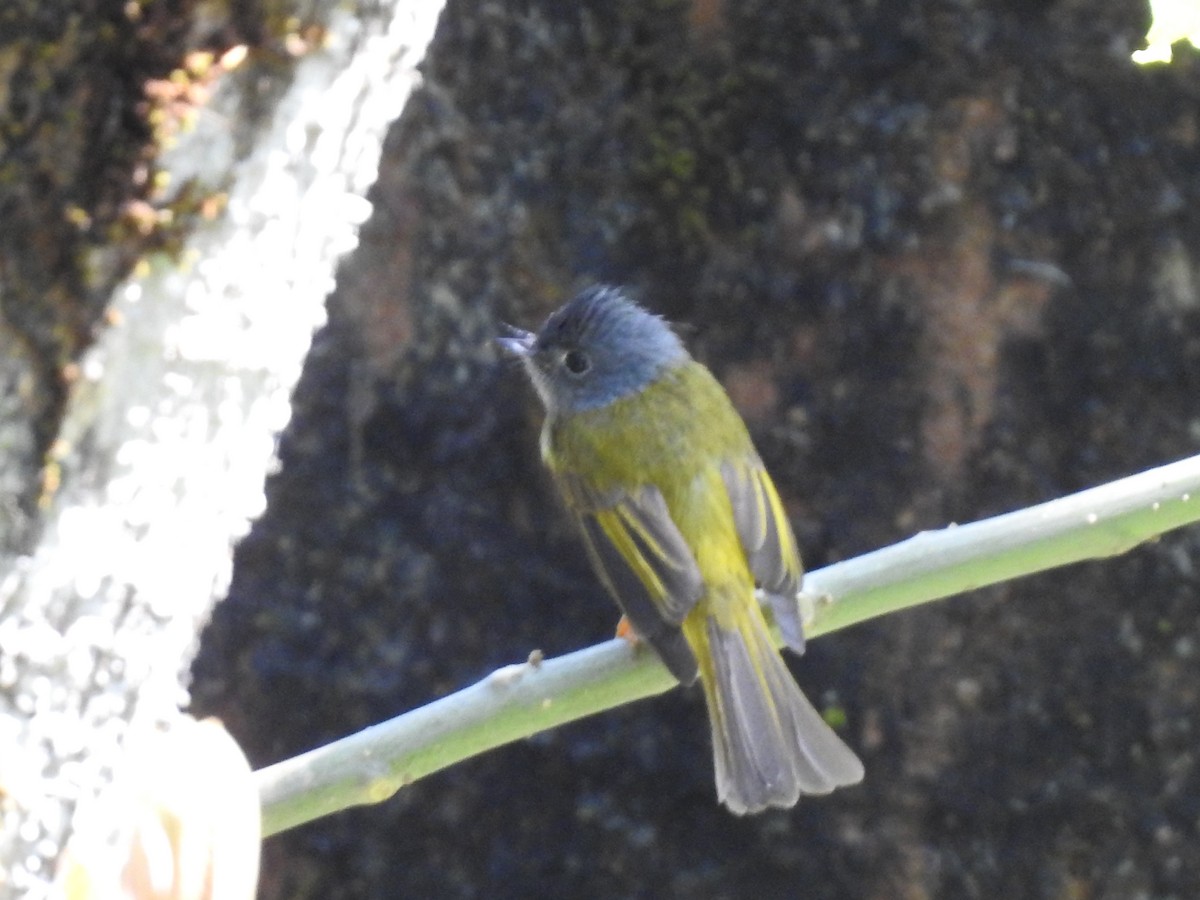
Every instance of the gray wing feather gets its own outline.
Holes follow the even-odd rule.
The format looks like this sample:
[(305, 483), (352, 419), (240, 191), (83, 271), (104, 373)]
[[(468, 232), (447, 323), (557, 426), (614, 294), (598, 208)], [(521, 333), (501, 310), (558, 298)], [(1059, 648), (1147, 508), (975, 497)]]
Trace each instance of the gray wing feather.
[(704, 594), (704, 583), (697, 563), (691, 549), (671, 517), (662, 493), (654, 486), (643, 486), (634, 493), (626, 496), (620, 504), (644, 531), (649, 543), (633, 529), (630, 533), (642, 554), (664, 586), (666, 595), (661, 601), (660, 611), (669, 623), (679, 625)]
[(752, 574), (766, 595), (777, 623), (787, 645), (797, 653), (804, 651), (803, 629), (796, 597), (800, 586), (800, 563), (790, 566), (785, 554), (793, 552), (794, 542), (790, 532), (785, 537), (780, 528), (791, 528), (786, 521), (779, 521), (773, 513), (766, 480), (769, 476), (756, 456), (740, 465), (726, 460), (721, 466), (721, 473), (731, 504), (736, 528)]
[(698, 664), (678, 625), (665, 620), (643, 583), (610, 541), (593, 515), (583, 514), (579, 518), (589, 557), (597, 573), (641, 639), (650, 644), (673, 675), (683, 684), (692, 684), (698, 676)]
[[(704, 583), (693, 554), (671, 518), (662, 494), (654, 486), (645, 486), (634, 492), (597, 495), (577, 483), (566, 486), (580, 523), (591, 562), (604, 583), (638, 634), (653, 647), (677, 679), (686, 684), (692, 683), (698, 675), (697, 662), (680, 629), (679, 625), (703, 595)], [(651, 590), (610, 539), (598, 517), (599, 512), (616, 513), (621, 520), (622, 529), (663, 588), (661, 595)]]

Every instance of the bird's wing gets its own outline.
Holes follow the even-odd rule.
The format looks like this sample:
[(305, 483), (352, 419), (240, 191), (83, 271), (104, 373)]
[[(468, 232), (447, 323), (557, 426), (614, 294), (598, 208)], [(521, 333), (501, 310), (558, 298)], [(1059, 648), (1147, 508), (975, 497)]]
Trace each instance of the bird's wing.
[(680, 624), (704, 593), (704, 583), (693, 553), (672, 519), (664, 499), (657, 487), (646, 485), (632, 491), (596, 492), (568, 475), (559, 475), (569, 505), (580, 521), (588, 553), (595, 569), (640, 637), (650, 643), (680, 682), (689, 683), (696, 679), (697, 663), (680, 630)]
[(803, 572), (800, 557), (788, 518), (770, 477), (756, 454), (746, 459), (727, 460), (721, 464), (721, 475), (731, 502), (736, 528), (752, 574), (768, 598), (777, 623), (788, 646), (797, 652), (803, 652), (804, 640), (797, 595)]

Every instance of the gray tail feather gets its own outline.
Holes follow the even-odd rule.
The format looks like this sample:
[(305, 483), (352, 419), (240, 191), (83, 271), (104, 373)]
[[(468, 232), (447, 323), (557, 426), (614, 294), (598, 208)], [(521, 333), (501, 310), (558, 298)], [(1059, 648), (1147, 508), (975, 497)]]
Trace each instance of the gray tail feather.
[[(828, 725), (800, 690), (772, 643), (760, 617), (753, 616), (749, 635), (719, 626), (714, 618), (708, 618), (707, 629), (713, 660), (713, 683), (704, 685), (713, 735), (716, 782), (719, 800), (735, 814), (755, 813), (769, 807), (793, 807), (801, 794), (825, 794), (840, 786), (859, 782), (864, 774), (861, 762)], [(746, 646), (749, 639), (757, 646)]]

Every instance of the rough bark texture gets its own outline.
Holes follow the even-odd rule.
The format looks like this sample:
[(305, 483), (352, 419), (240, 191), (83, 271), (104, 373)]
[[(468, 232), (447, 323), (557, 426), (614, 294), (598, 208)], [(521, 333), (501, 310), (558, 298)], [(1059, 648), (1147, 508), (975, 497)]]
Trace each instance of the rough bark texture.
[(138, 204), (153, 190), (147, 166), (155, 151), (146, 112), (146, 82), (166, 77), (182, 61), (193, 0), (138, 5), (136, 14), (127, 14), (120, 3), (12, 1), (0, 8), (0, 434), (0, 481), (4, 499), (0, 506), (0, 554), (28, 550), (34, 535), (43, 459), (55, 435), (71, 375), (70, 365), (90, 342), (112, 290), (140, 254), (158, 244), (137, 220)]
[[(233, 589), (207, 634), (194, 685), (199, 711), (218, 713), (263, 764), (428, 701), (538, 647), (551, 655), (607, 636), (614, 618), (536, 462), (537, 401), (488, 343), (499, 317), (531, 325), (582, 281), (632, 282), (655, 309), (693, 326), (690, 343), (737, 399), (787, 500), (810, 567), (931, 527), (1028, 504), (1194, 451), (1200, 368), (1200, 159), (1196, 56), (1184, 54), (1169, 68), (1137, 70), (1127, 58), (1147, 26), (1147, 9), (1123, 0), (1028, 2), (451, 3), (425, 67), (428, 81), (393, 130), (361, 245), (345, 266), (300, 385), (266, 514), (238, 551)], [(867, 761), (867, 783), (785, 812), (735, 820), (715, 805), (701, 699), (683, 691), (509, 748), (416, 785), (385, 805), (343, 814), (269, 843), (264, 897), (436, 896), (1179, 897), (1200, 893), (1200, 781), (1194, 744), (1200, 705), (1193, 531), (1105, 564), (1084, 566), (897, 616), (815, 643), (796, 670), (811, 693), (847, 710), (847, 737)]]
[[(14, 2), (0, 4), (0, 897), (43, 898), (77, 804), (107, 784), (131, 723), (150, 729), (179, 718), (182, 684), (196, 639), (228, 570), (230, 535), (244, 525), (269, 457), (270, 433), (285, 417), (259, 427), (261, 452), (255, 455), (247, 422), (270, 411), (274, 353), (245, 354), (240, 372), (223, 355), (238, 348), (256, 304), (245, 301), (221, 321), (223, 341), (196, 342), (197, 324), (213, 320), (213, 303), (198, 309), (200, 277), (188, 278), (169, 263), (207, 204), (215, 211), (239, 193), (230, 169), (245, 157), (269, 116), (254, 115), (285, 93), (291, 58), (266, 48), (250, 83), (175, 146), (204, 141), (203, 165), (183, 166), (179, 151), (165, 190), (159, 153), (180, 134), (218, 77), (229, 70), (221, 52), (263, 28), (240, 29), (241, 14), (221, 2)], [(114, 298), (114, 289), (146, 255), (153, 255), (156, 280), (147, 276)], [(236, 473), (257, 456), (260, 466), (238, 489)], [(120, 827), (111, 815), (98, 828), (105, 838)], [(253, 212), (238, 221), (247, 229), (265, 218)], [(119, 864), (109, 843), (106, 863)], [(288, 321), (298, 321), (294, 297)]]
[[(43, 535), (43, 513), (60, 486), (62, 442), (57, 442), (69, 394), (80, 378), (79, 359), (101, 328), (113, 289), (143, 254), (166, 247), (174, 235), (148, 201), (155, 192), (153, 161), (161, 140), (177, 122), (188, 84), (154, 100), (150, 86), (164, 86), (190, 50), (222, 46), (191, 30), (192, 0), (143, 4), (14, 0), (0, 5), (0, 761), (0, 896), (39, 896), (34, 882), (45, 884), (70, 814), (70, 797), (97, 787), (93, 765), (78, 765), (79, 757), (100, 758), (96, 736), (131, 715), (129, 696), (104, 696), (103, 686), (138, 668), (127, 653), (136, 615), (100, 617), (79, 593), (47, 591), (47, 583), (69, 581), (79, 568), (63, 566), (38, 582), (31, 557)], [(130, 613), (129, 597), (111, 607)], [(55, 664), (44, 668), (37, 664), (49, 656)]]

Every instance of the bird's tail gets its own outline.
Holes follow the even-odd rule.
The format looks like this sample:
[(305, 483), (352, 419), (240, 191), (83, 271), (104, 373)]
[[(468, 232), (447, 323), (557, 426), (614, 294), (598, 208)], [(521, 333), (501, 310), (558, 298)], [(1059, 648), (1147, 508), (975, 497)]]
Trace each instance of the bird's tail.
[(736, 814), (754, 813), (769, 807), (791, 808), (802, 794), (825, 794), (840, 786), (856, 783), (864, 777), (861, 761), (834, 732), (799, 689), (773, 643), (757, 603), (736, 617), (736, 624), (721, 623), (712, 615), (688, 628), (690, 642), (706, 642), (711, 653), (697, 652), (712, 731), (718, 799)]

